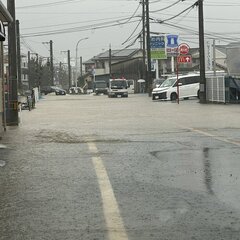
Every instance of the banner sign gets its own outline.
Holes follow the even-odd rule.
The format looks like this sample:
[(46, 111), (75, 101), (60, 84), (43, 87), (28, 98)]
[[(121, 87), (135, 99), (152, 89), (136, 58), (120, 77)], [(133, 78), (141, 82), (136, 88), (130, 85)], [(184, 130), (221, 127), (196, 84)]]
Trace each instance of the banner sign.
[(166, 44), (166, 36), (164, 35), (160, 35), (162, 36), (154, 36), (150, 37), (150, 41), (151, 55), (151, 59), (167, 59)]
[(212, 44), (213, 46), (213, 41), (211, 40), (207, 40), (205, 43), (205, 67), (206, 69), (204, 70), (208, 71), (212, 71), (213, 69), (213, 49)]

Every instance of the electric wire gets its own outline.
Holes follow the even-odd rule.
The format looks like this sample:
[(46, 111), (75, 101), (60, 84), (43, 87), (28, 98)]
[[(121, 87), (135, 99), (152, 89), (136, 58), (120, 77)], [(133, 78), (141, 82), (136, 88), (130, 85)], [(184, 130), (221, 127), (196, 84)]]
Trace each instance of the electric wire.
[(174, 6), (183, 0), (179, 0), (170, 5), (161, 9), (157, 10), (149, 11), (151, 13), (160, 12), (168, 9)]
[(157, 20), (163, 23), (164, 22), (166, 22), (174, 19), (178, 17), (184, 13), (191, 9), (192, 10), (198, 3), (198, 1), (196, 2), (192, 5), (189, 7), (185, 9), (179, 13), (167, 19), (163, 20)]
[(33, 5), (28, 5), (20, 7), (16, 7), (16, 9), (20, 9), (35, 8), (44, 7), (55, 6), (61, 4), (69, 4), (71, 2), (75, 2), (80, 0), (64, 0), (62, 1), (58, 1), (50, 3), (45, 3)]
[[(134, 30), (130, 35), (122, 44), (123, 45), (131, 39), (131, 38), (137, 30), (139, 26), (142, 22), (142, 18), (137, 25)], [(139, 35), (139, 34), (138, 33), (138, 35)]]
[(135, 17), (135, 15), (139, 9), (139, 7), (142, 5), (139, 3), (137, 8), (131, 16), (127, 21), (123, 22), (123, 24), (126, 24), (127, 23)]
[[(100, 24), (93, 26), (94, 25), (88, 26), (78, 27), (62, 29), (57, 30), (53, 31), (49, 31), (39, 32), (23, 34), (24, 37), (34, 37), (43, 36), (54, 35), (58, 34), (71, 33), (81, 31), (94, 30), (107, 28), (119, 26), (127, 24), (125, 23), (117, 23), (109, 24), (109, 23), (106, 25), (98, 25)], [(134, 23), (140, 21), (138, 20), (133, 20), (128, 23)]]

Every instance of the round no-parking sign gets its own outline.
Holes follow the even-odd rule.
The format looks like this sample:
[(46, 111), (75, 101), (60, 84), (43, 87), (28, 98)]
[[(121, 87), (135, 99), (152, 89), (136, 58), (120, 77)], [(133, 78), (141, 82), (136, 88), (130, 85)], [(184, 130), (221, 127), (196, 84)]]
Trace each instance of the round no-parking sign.
[(178, 51), (180, 55), (187, 55), (189, 53), (189, 49), (190, 49), (189, 45), (185, 43), (183, 43), (178, 46)]

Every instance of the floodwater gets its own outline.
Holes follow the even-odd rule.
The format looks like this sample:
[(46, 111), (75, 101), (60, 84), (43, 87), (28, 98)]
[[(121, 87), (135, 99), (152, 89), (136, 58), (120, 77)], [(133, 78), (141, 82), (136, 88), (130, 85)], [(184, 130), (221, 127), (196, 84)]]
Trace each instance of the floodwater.
[(74, 96), (47, 96), (38, 103), (33, 111), (23, 111), (20, 127), (9, 128), (1, 141), (0, 150), (0, 240), (40, 240), (44, 239), (71, 240), (79, 239), (100, 240), (157, 240), (161, 239), (168, 240), (240, 240), (240, 163), (239, 159), (240, 153), (240, 110), (238, 105), (200, 105), (196, 99), (183, 101), (179, 104), (168, 102), (153, 102), (144, 93), (123, 98), (110, 99), (105, 96), (84, 95)]

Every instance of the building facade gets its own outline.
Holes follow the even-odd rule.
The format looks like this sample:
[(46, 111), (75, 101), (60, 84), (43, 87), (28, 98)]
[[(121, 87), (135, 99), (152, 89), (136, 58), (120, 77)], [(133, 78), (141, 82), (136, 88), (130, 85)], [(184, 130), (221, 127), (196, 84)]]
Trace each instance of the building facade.
[(5, 39), (5, 31), (4, 26), (8, 24), (6, 23), (12, 22), (13, 19), (12, 18), (8, 11), (1, 1), (0, 2), (0, 138), (5, 128), (6, 130), (6, 121), (5, 94), (5, 87), (4, 64), (4, 60), (3, 43)]

